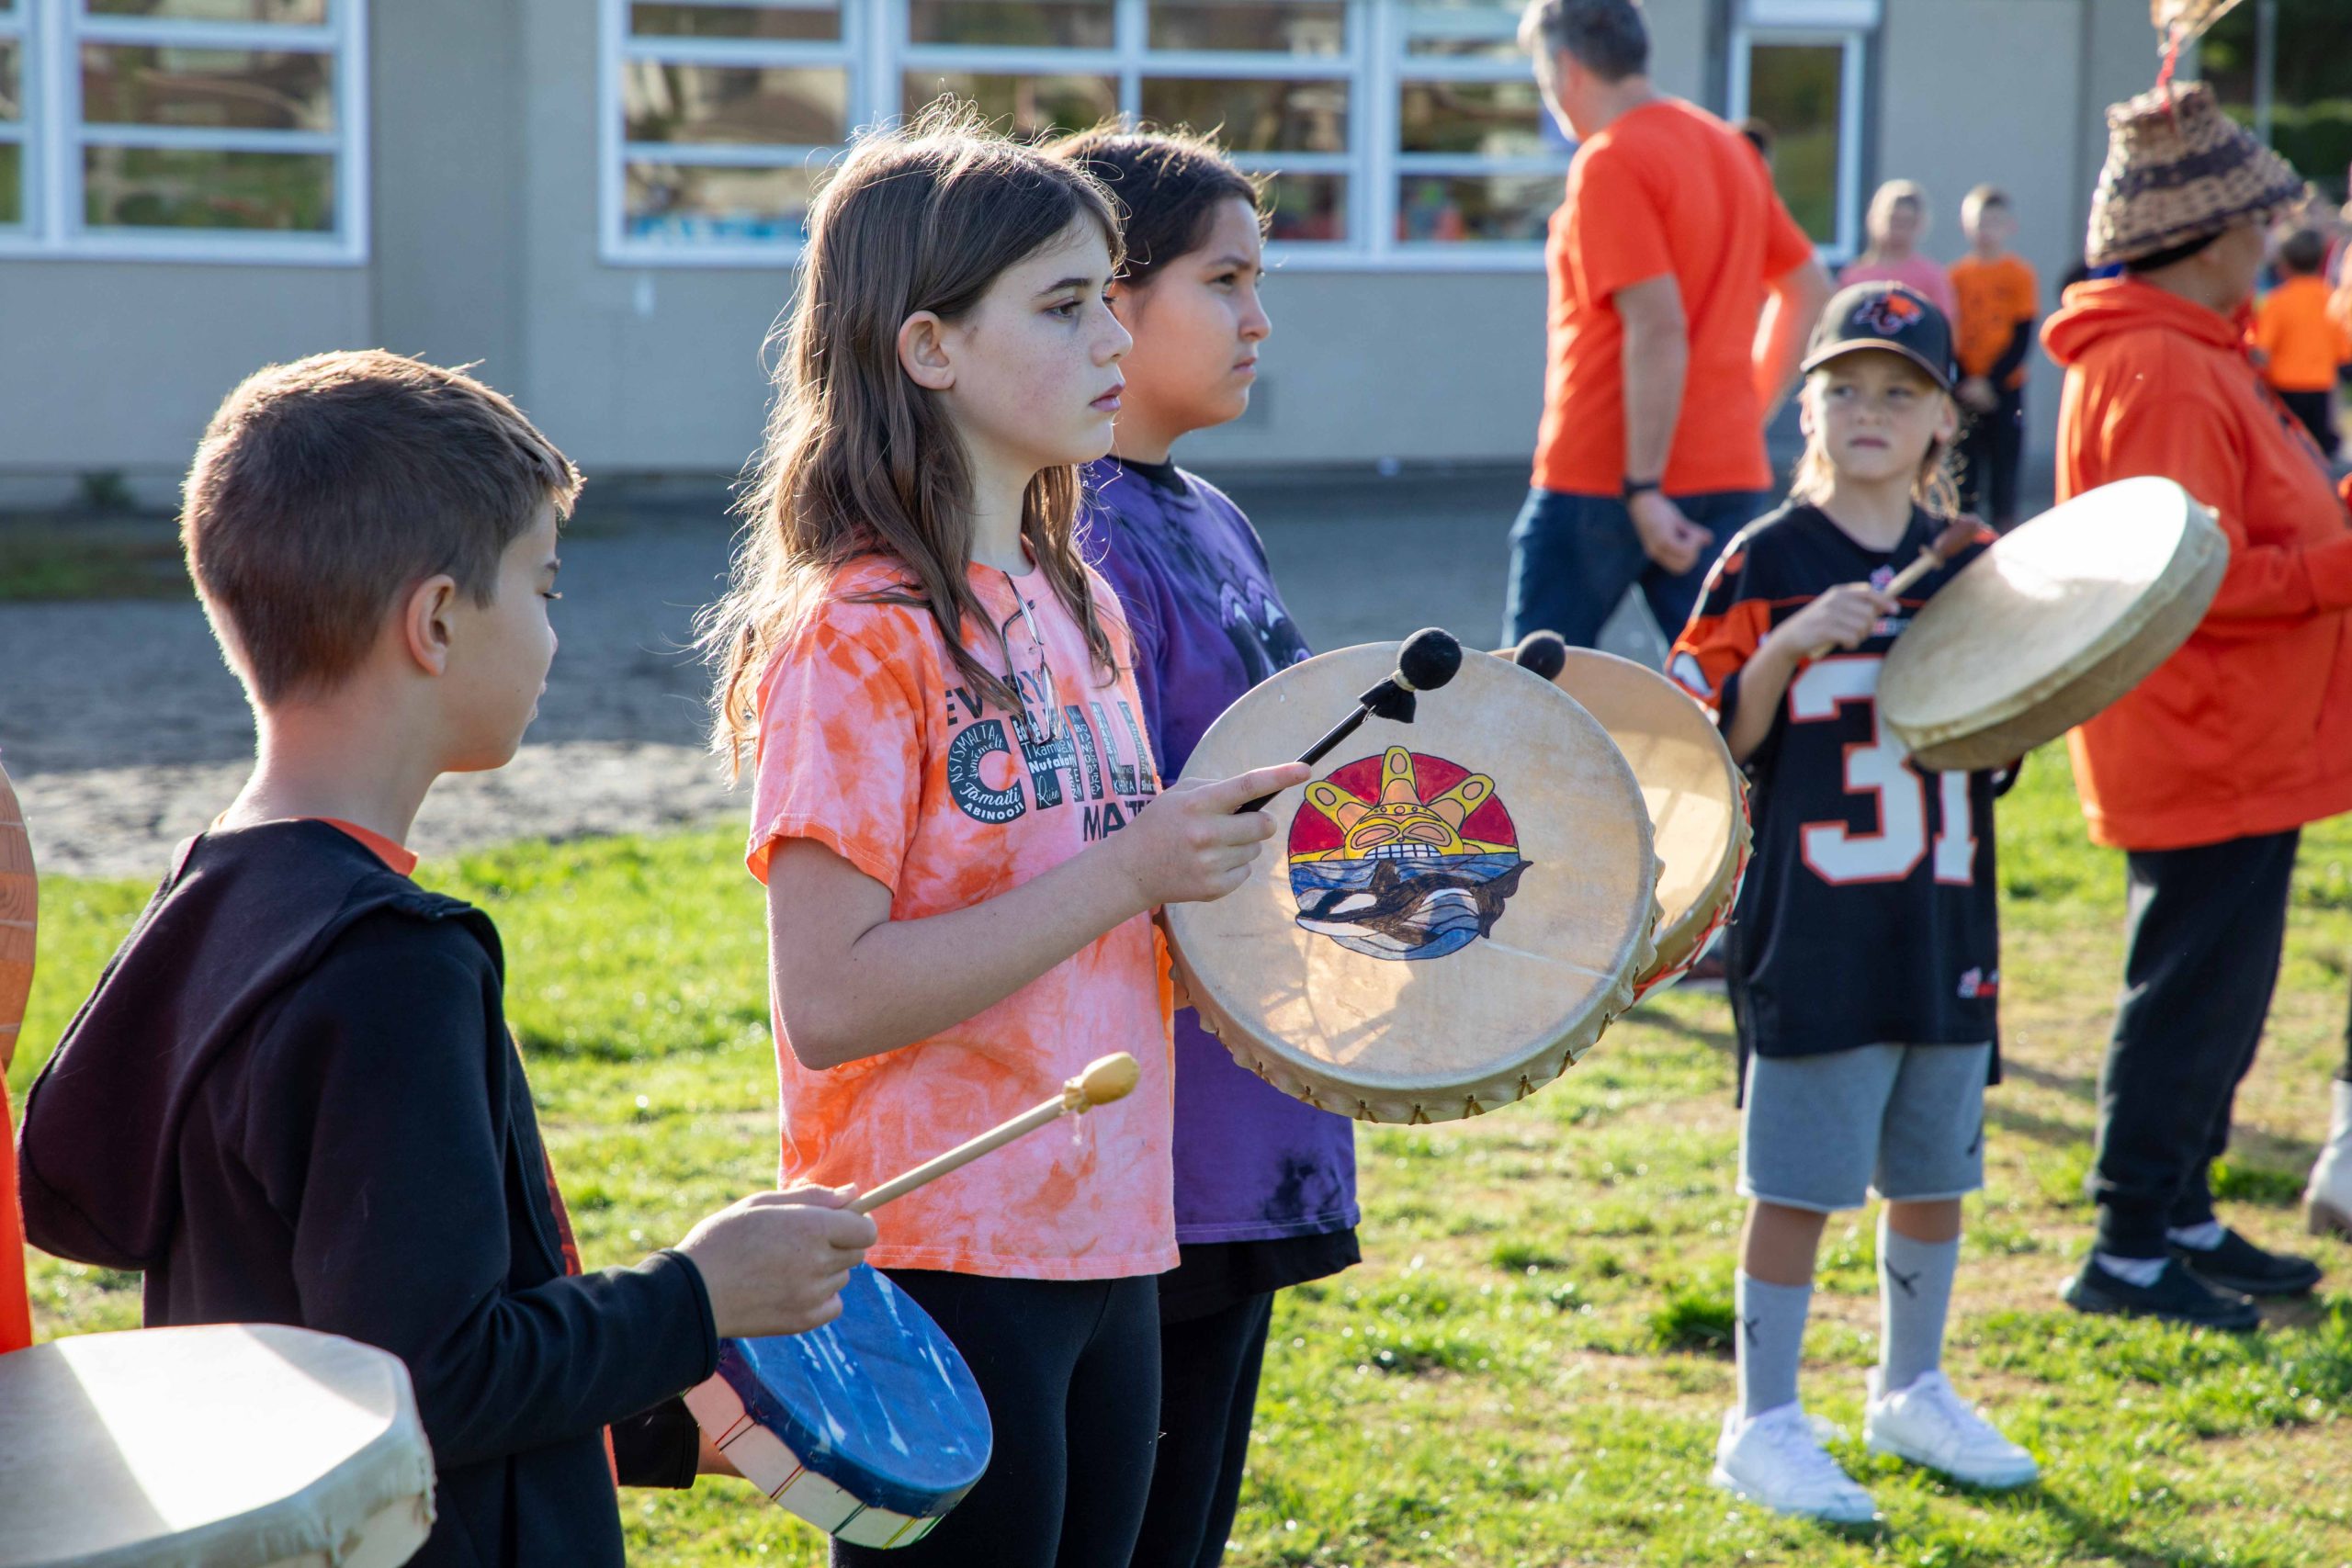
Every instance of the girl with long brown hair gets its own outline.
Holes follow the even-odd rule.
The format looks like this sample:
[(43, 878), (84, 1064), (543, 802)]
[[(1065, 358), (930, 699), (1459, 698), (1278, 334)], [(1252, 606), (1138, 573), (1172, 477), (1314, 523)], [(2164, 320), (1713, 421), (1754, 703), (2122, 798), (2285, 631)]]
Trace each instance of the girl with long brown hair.
[[(717, 739), (730, 760), (750, 753), (755, 783), (749, 866), (766, 885), (784, 1169), (794, 1181), (872, 1185), (1045, 1099), (1096, 1055), (1125, 1049), (1142, 1064), (1140, 1088), (1067, 1137), (1031, 1137), (890, 1205), (869, 1258), (931, 1314), (969, 1362), (993, 1418), (994, 1459), (979, 1484), (925, 1540), (888, 1553), (891, 1563), (1125, 1563), (1138, 1534), (1159, 1427), (1158, 1274), (1172, 1265), (1170, 995), (1149, 912), (1166, 902), (1219, 897), (1239, 885), (1273, 824), (1241, 803), (1305, 780), (1292, 764), (1201, 787), (1162, 789), (1141, 722), (1125, 625), (1073, 544), (1078, 466), (1108, 451), (1129, 337), (1103, 300), (1117, 262), (1118, 229), (1102, 188), (1082, 173), (942, 112), (855, 146), (817, 199), (778, 366), (775, 404), (729, 595), (710, 613), (706, 633), (718, 663)], [(868, 1551), (835, 1544), (836, 1562), (865, 1562)]]

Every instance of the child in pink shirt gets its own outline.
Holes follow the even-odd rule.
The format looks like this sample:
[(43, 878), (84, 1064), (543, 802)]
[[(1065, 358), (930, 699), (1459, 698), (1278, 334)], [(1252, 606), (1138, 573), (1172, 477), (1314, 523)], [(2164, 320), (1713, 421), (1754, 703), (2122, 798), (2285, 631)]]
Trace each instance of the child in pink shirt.
[(1907, 286), (1926, 297), (1951, 321), (1959, 317), (1958, 300), (1947, 270), (1917, 250), (1932, 225), (1926, 191), (1916, 181), (1890, 179), (1875, 191), (1867, 218), (1869, 247), (1838, 275), (1840, 288), (1866, 282), (1893, 282)]
[[(1026, 1138), (884, 1209), (870, 1258), (936, 1320), (969, 1364), (992, 1416), (994, 1457), (983, 1480), (925, 1540), (886, 1553), (890, 1564), (1125, 1562), (1140, 1530), (1159, 1426), (1158, 1274), (1177, 1262), (1171, 1196), (1170, 985), (1150, 911), (1165, 902), (1218, 897), (1238, 886), (1273, 824), (1243, 802), (1305, 781), (1292, 764), (1201, 787), (1163, 786), (1139, 715), (1131, 642), (1114, 599), (1075, 546), (1076, 467), (1108, 451), (1130, 337), (1106, 306), (1120, 232), (1105, 193), (1086, 173), (946, 118), (862, 141), (816, 203), (734, 591), (713, 613), (720, 749), (755, 761), (750, 868), (766, 886), (785, 1171), (870, 1187), (1046, 1099), (1093, 1057), (1125, 1050), (1142, 1066), (1138, 1089), (1074, 1128)], [(884, 1562), (884, 1554), (835, 1542), (834, 1562)]]

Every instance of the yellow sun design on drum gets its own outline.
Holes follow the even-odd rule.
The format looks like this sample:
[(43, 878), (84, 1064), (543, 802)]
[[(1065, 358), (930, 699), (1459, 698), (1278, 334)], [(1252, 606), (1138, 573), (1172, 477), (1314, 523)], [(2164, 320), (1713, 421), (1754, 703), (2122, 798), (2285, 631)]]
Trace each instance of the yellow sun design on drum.
[(1309, 784), (1290, 828), (1287, 861), (1299, 926), (1368, 956), (1395, 962), (1442, 958), (1490, 933), (1530, 863), (1520, 854), (1516, 829), (1489, 776), (1445, 759), (1391, 746), (1383, 756), (1360, 758)]

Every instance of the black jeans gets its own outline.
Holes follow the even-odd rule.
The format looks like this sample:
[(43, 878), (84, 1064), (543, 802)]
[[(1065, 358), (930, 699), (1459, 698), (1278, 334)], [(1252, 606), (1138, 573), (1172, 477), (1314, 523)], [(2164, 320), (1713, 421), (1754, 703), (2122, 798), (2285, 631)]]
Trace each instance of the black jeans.
[(2005, 531), (2017, 522), (2018, 479), (2024, 431), (2023, 389), (2005, 389), (1995, 410), (1969, 415), (1961, 441), (1960, 498), (1963, 508)]
[(2253, 1063), (2278, 976), (2298, 830), (2200, 846), (2128, 854), (2128, 942), (2123, 989), (2102, 1075), (2096, 1163), (2087, 1186), (2098, 1207), (2098, 1249), (2127, 1258), (2165, 1256), (2167, 1227), (2188, 1227), (2213, 1218), (2208, 1166), (2226, 1149), (2235, 1091)]
[(2279, 399), (2309, 431), (2331, 462), (2339, 455), (2341, 440), (2335, 423), (2333, 392), (2329, 389), (2307, 391), (2278, 391)]
[(888, 1277), (931, 1315), (965, 1359), (989, 1407), (993, 1437), (991, 1459), (980, 1481), (927, 1537), (910, 1546), (877, 1550), (832, 1542), (832, 1563), (852, 1568), (1117, 1568), (1129, 1561), (1142, 1519), (1151, 1474), (1159, 1409), (1159, 1302), (1156, 1276), (1086, 1281), (1007, 1280), (926, 1270), (888, 1270)]

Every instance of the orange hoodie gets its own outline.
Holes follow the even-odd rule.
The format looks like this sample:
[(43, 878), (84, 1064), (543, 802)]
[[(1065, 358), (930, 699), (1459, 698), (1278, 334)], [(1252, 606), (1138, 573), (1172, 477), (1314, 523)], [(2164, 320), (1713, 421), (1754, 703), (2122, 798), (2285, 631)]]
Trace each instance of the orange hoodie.
[(2069, 738), (2078, 788), (2094, 841), (2133, 850), (2171, 849), (2283, 830), (2352, 808), (2352, 482), (2339, 500), (2314, 444), (2264, 385), (2243, 350), (2243, 323), (2129, 277), (2075, 286), (2044, 327), (2043, 344), (2066, 372), (2059, 426), (2058, 499), (2136, 475), (2168, 476), (2217, 513), (2233, 552), (2220, 592), (2199, 627), (2174, 656), (2129, 694)]

